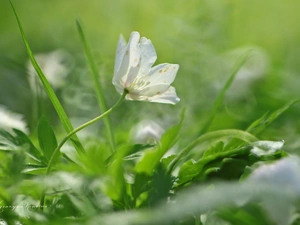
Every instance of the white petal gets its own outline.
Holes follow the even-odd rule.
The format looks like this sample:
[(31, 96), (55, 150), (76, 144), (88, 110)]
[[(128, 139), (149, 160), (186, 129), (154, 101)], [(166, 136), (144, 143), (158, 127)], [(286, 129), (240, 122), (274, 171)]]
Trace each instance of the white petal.
[(152, 68), (148, 76), (144, 78), (146, 80), (150, 82), (151, 83), (149, 86), (160, 84), (166, 84), (170, 85), (174, 80), (176, 76), (178, 69), (179, 69), (179, 65), (175, 64), (171, 64), (165, 63), (164, 64), (160, 64)]
[(144, 87), (146, 88), (136, 89), (130, 92), (135, 95), (146, 96), (151, 97), (155, 95), (158, 95), (167, 91), (170, 87), (169, 85), (165, 84), (156, 84), (158, 85), (148, 86)]
[(148, 99), (150, 103), (151, 102), (164, 103), (171, 104), (175, 104), (179, 102), (180, 100), (180, 98), (178, 98), (174, 87), (171, 86), (167, 91), (161, 94), (157, 95), (154, 96)]
[(141, 73), (146, 74), (147, 74), (150, 72), (151, 68), (156, 60), (157, 58), (156, 52), (154, 47), (152, 44), (151, 40), (148, 39), (144, 37), (142, 37), (140, 42), (141, 60)]
[(114, 70), (114, 74), (116, 74), (119, 69), (121, 65), (121, 63), (125, 53), (127, 44), (125, 40), (123, 35), (121, 34), (119, 39), (118, 46), (116, 52), (115, 63)]
[[(125, 84), (128, 78), (128, 74), (131, 67), (136, 67), (139, 63), (140, 55), (140, 51), (138, 45), (139, 40), (140, 36), (138, 32), (132, 32), (127, 46), (119, 69), (115, 75), (113, 81), (114, 84), (117, 83)], [(130, 77), (129, 79), (130, 81), (134, 78)], [(130, 74), (131, 77), (134, 74)]]
[(124, 88), (128, 89), (131, 85), (132, 87), (132, 84), (138, 75), (140, 70), (140, 66), (138, 65), (135, 67), (131, 67), (128, 72), (128, 74), (126, 80), (124, 79), (125, 80), (124, 83)]

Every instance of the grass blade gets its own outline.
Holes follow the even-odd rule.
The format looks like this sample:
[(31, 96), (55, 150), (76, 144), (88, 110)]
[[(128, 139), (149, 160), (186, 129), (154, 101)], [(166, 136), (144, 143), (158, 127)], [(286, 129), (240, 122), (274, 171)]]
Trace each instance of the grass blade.
[[(99, 79), (98, 71), (97, 67), (93, 58), (91, 50), (87, 42), (82, 28), (79, 21), (77, 19), (76, 23), (79, 34), (83, 45), (87, 61), (90, 68), (91, 73), (94, 84), (94, 87), (96, 94), (97, 99), (100, 109), (101, 112), (105, 112), (107, 110), (107, 106), (105, 100), (103, 92), (103, 89), (100, 83), (98, 77)], [(114, 152), (115, 150), (115, 140), (112, 129), (110, 120), (108, 116), (103, 119), (107, 132), (112, 151)]]
[[(22, 25), (14, 7), (11, 1), (12, 0), (9, 0), (14, 13), (21, 33), (22, 38), (24, 42), (27, 52), (32, 64), (36, 71), (54, 107), (65, 129), (67, 133), (70, 133), (73, 129), (72, 125), (67, 115), (62, 106), (55, 93), (50, 84), (43, 73), (41, 69), (37, 63), (26, 38)], [(83, 147), (78, 138), (77, 135), (73, 135), (71, 139), (72, 142), (77, 152), (84, 152), (84, 151)]]
[(212, 122), (225, 96), (227, 90), (228, 90), (232, 83), (235, 77), (240, 69), (244, 64), (248, 58), (249, 55), (251, 50), (248, 50), (242, 55), (241, 59), (237, 62), (235, 67), (232, 73), (227, 81), (224, 86), (222, 90), (219, 94), (213, 106), (212, 112), (211, 112), (209, 117), (200, 131), (197, 136), (201, 135), (205, 133), (206, 133)]
[(246, 131), (250, 133), (255, 135), (259, 133), (264, 130), (267, 126), (275, 120), (282, 114), (296, 103), (300, 102), (300, 99), (296, 99), (296, 100), (291, 101), (282, 107), (275, 111), (271, 114), (267, 113), (260, 118), (254, 122), (248, 127)]

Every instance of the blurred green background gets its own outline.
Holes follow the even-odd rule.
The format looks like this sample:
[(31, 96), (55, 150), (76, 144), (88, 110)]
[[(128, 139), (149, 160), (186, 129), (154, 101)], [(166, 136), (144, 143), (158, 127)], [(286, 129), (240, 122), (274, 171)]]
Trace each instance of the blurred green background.
[[(115, 112), (111, 116), (116, 132), (128, 132), (135, 123), (146, 118), (160, 121), (162, 125), (167, 127), (176, 122), (183, 107), (187, 107), (184, 134), (188, 135), (197, 133), (210, 113), (213, 102), (233, 70), (234, 64), (247, 48), (255, 49), (252, 63), (246, 64), (227, 94), (223, 104), (209, 130), (228, 128), (246, 129), (250, 123), (268, 111), (275, 110), (291, 100), (300, 97), (300, 62), (300, 31), (299, 27), (300, 15), (300, 2), (296, 0), (281, 1), (277, 0), (253, 1), (229, 0), (180, 0), (176, 1), (166, 0), (141, 1), (125, 0), (71, 0), (25, 0), (13, 0), (14, 4), (21, 20), (30, 45), (34, 53), (45, 53), (58, 49), (63, 49), (71, 53), (74, 62), (65, 87), (57, 92), (70, 116), (85, 121), (99, 114), (92, 88), (92, 84), (85, 61), (83, 50), (75, 24), (76, 18), (81, 21), (99, 67), (101, 82), (104, 88), (108, 105), (112, 105), (119, 97), (111, 82), (113, 74), (114, 57), (119, 36), (121, 32), (127, 40), (132, 31), (139, 31), (141, 35), (151, 39), (156, 49), (158, 57), (156, 64), (165, 62), (177, 63), (181, 66), (173, 85), (182, 101), (176, 106), (159, 104), (124, 102), (119, 111)], [(24, 114), (32, 131), (36, 121), (31, 121), (32, 107), (32, 96), (27, 79), (26, 63), (28, 59), (11, 6), (7, 0), (0, 0), (0, 103), (16, 112)], [(300, 146), (300, 106), (296, 105), (286, 113), (261, 135), (261, 139), (278, 140), (285, 139), (287, 151), (296, 151)], [(128, 135), (124, 134), (118, 139), (125, 140)], [(97, 127), (100, 131), (102, 126), (100, 122)], [(55, 115), (52, 109), (51, 114)]]

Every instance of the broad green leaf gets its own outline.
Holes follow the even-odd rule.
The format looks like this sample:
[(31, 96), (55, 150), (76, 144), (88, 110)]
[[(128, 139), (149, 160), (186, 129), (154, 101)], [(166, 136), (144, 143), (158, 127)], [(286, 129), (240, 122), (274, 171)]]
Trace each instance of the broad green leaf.
[[(87, 61), (90, 68), (91, 73), (93, 81), (97, 99), (100, 109), (100, 111), (104, 112), (107, 111), (107, 107), (104, 96), (103, 89), (99, 80), (99, 73), (95, 62), (90, 48), (87, 42), (82, 28), (79, 21), (77, 19), (76, 23), (79, 34), (83, 45)], [(115, 151), (115, 141), (113, 132), (109, 116), (106, 116), (103, 120), (106, 128), (109, 139), (110, 144), (113, 152)]]
[[(66, 113), (63, 108), (54, 91), (47, 79), (43, 73), (34, 56), (27, 40), (21, 22), (11, 1), (12, 0), (9, 0), (16, 18), (21, 34), (23, 40), (29, 57), (33, 66), (35, 69), (45, 89), (45, 90), (49, 97), (67, 133), (69, 133), (74, 129)], [(78, 138), (76, 134), (74, 134), (71, 138), (71, 140), (76, 150), (80, 153), (84, 152), (84, 151), (83, 147)]]
[(138, 173), (145, 173), (149, 175), (152, 175), (154, 169), (158, 164), (160, 160), (167, 151), (171, 149), (171, 147), (175, 144), (178, 139), (178, 135), (180, 130), (182, 126), (184, 115), (184, 111), (181, 116), (181, 120), (180, 123), (167, 130), (162, 137), (160, 142), (155, 148), (146, 150), (145, 151), (142, 157), (135, 167), (135, 171)]
[(44, 155), (48, 161), (49, 161), (57, 146), (57, 141), (53, 130), (49, 122), (46, 117), (47, 116), (42, 116), (39, 121), (38, 126), (37, 133), (38, 131), (38, 138), (40, 147), (43, 152)]

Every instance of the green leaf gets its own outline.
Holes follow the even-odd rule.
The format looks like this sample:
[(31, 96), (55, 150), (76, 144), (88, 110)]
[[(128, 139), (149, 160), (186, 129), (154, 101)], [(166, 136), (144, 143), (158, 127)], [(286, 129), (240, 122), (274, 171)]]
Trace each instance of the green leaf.
[[(93, 56), (90, 48), (87, 42), (82, 28), (79, 21), (77, 19), (76, 23), (79, 34), (83, 45), (87, 61), (90, 68), (91, 73), (94, 85), (94, 87), (96, 94), (97, 100), (100, 107), (100, 111), (103, 112), (107, 111), (107, 107), (104, 96), (103, 89), (99, 81), (99, 75), (97, 67), (93, 58)], [(110, 144), (113, 152), (115, 151), (115, 141), (113, 132), (110, 121), (109, 116), (106, 116), (103, 120), (106, 128), (109, 139)]]
[(132, 195), (134, 199), (137, 199), (141, 193), (142, 193), (150, 189), (151, 187), (150, 180), (151, 182), (152, 177), (144, 173), (136, 173), (135, 177), (134, 184), (133, 183), (131, 187), (132, 189)]
[[(53, 130), (49, 122), (46, 117), (47, 116), (42, 116), (39, 121), (38, 126), (37, 133), (38, 131), (38, 138), (40, 147), (43, 152), (43, 153), (46, 158), (48, 162), (49, 161), (57, 146), (57, 141)], [(57, 156), (57, 158), (56, 161), (58, 158)]]
[(34, 175), (42, 175), (46, 174), (47, 168), (48, 167), (32, 167), (30, 168), (25, 168), (22, 172), (23, 174)]
[(34, 145), (26, 134), (19, 130), (15, 129), (13, 129), (15, 136), (14, 136), (8, 132), (2, 129), (0, 129), (0, 150), (5, 151), (15, 151), (24, 150), (25, 154), (29, 157), (29, 162), (36, 163), (41, 165), (45, 165), (46, 164), (46, 160), (42, 155), (42, 154)]
[(150, 149), (146, 150), (145, 151), (140, 161), (136, 164), (135, 169), (136, 172), (141, 173), (145, 173), (149, 175), (152, 175), (154, 169), (158, 164), (160, 160), (167, 151), (170, 150), (173, 145), (177, 142), (180, 129), (181, 129), (184, 117), (184, 111), (181, 116), (181, 120), (179, 124), (178, 124), (166, 131), (162, 137), (160, 142), (154, 149)]
[(8, 151), (12, 150), (16, 150), (20, 149), (20, 147), (18, 142), (14, 136), (8, 132), (3, 129), (0, 129), (0, 150)]
[(218, 211), (217, 214), (219, 217), (227, 221), (231, 224), (248, 225), (253, 225), (253, 224), (257, 225), (261, 225), (272, 224), (272, 222), (271, 222), (262, 208), (255, 204), (249, 204), (251, 205), (244, 206), (240, 208), (236, 209), (227, 207)]
[(27, 150), (26, 153), (28, 155), (33, 159), (36, 161), (46, 163), (46, 161), (44, 157), (43, 157), (41, 153), (34, 145), (26, 134), (19, 130), (15, 129), (13, 129), (13, 130), (17, 136), (16, 137), (17, 142), (18, 140), (18, 145), (21, 146), (28, 146), (26, 150)]
[(159, 163), (154, 172), (153, 175), (151, 182), (151, 187), (148, 193), (149, 197), (148, 198), (148, 202), (147, 202), (149, 206), (153, 206), (160, 202), (167, 202), (167, 197), (170, 196), (170, 191), (172, 187), (174, 182), (174, 178), (171, 175), (167, 174), (163, 167), (161, 163)]
[[(45, 90), (49, 97), (61, 121), (67, 133), (69, 133), (74, 129), (66, 113), (63, 108), (54, 91), (38, 64), (33, 54), (25, 35), (21, 22), (11, 1), (12, 0), (9, 0), (17, 21), (21, 34), (23, 40), (29, 57), (33, 66), (35, 69), (45, 89)], [(84, 152), (84, 151), (83, 147), (78, 138), (76, 134), (74, 134), (71, 138), (71, 140), (76, 150), (80, 153)]]
[(220, 141), (214, 146), (213, 146), (209, 149), (204, 152), (203, 157), (206, 157), (212, 155), (217, 154), (217, 153), (222, 151), (224, 147), (224, 142)]
[(125, 185), (123, 164), (123, 160), (125, 156), (134, 151), (133, 149), (137, 147), (135, 146), (125, 146), (121, 148), (120, 148), (113, 154), (111, 158), (109, 158), (109, 163), (107, 166), (107, 174), (111, 177), (107, 180), (106, 185), (106, 192), (108, 196), (112, 199), (116, 201), (122, 201), (122, 198), (126, 197), (125, 196)]
[(204, 165), (203, 163), (197, 163), (193, 160), (192, 159), (187, 161), (181, 166), (178, 176), (177, 186), (178, 185), (180, 185), (192, 180), (192, 179), (200, 173)]
[(162, 166), (165, 171), (167, 171), (168, 168), (171, 163), (176, 157), (178, 155), (173, 154), (167, 157), (162, 159), (161, 162)]
[[(203, 144), (201, 145), (209, 143), (211, 146), (213, 143), (213, 141), (219, 141), (225, 139), (232, 138), (236, 138), (241, 140), (247, 143), (251, 143), (259, 140), (254, 136), (247, 132), (240, 130), (231, 129), (227, 129), (225, 130), (221, 130), (217, 131), (209, 132), (201, 136), (192, 142), (184, 149), (180, 152), (170, 165), (169, 168), (169, 173), (173, 170), (178, 163), (181, 158), (189, 153), (192, 149), (198, 145)], [(204, 148), (197, 150), (197, 155), (201, 156), (205, 150)]]
[(203, 170), (204, 166), (216, 160), (222, 159), (234, 156), (244, 155), (250, 153), (251, 147), (252, 146), (249, 145), (229, 151), (221, 151), (217, 152), (214, 154), (207, 155), (207, 156), (202, 158), (197, 162), (193, 161), (195, 160), (190, 160), (186, 162), (181, 166), (178, 177), (179, 179), (177, 183), (180, 185), (185, 183), (191, 180), (195, 177), (204, 172)]

